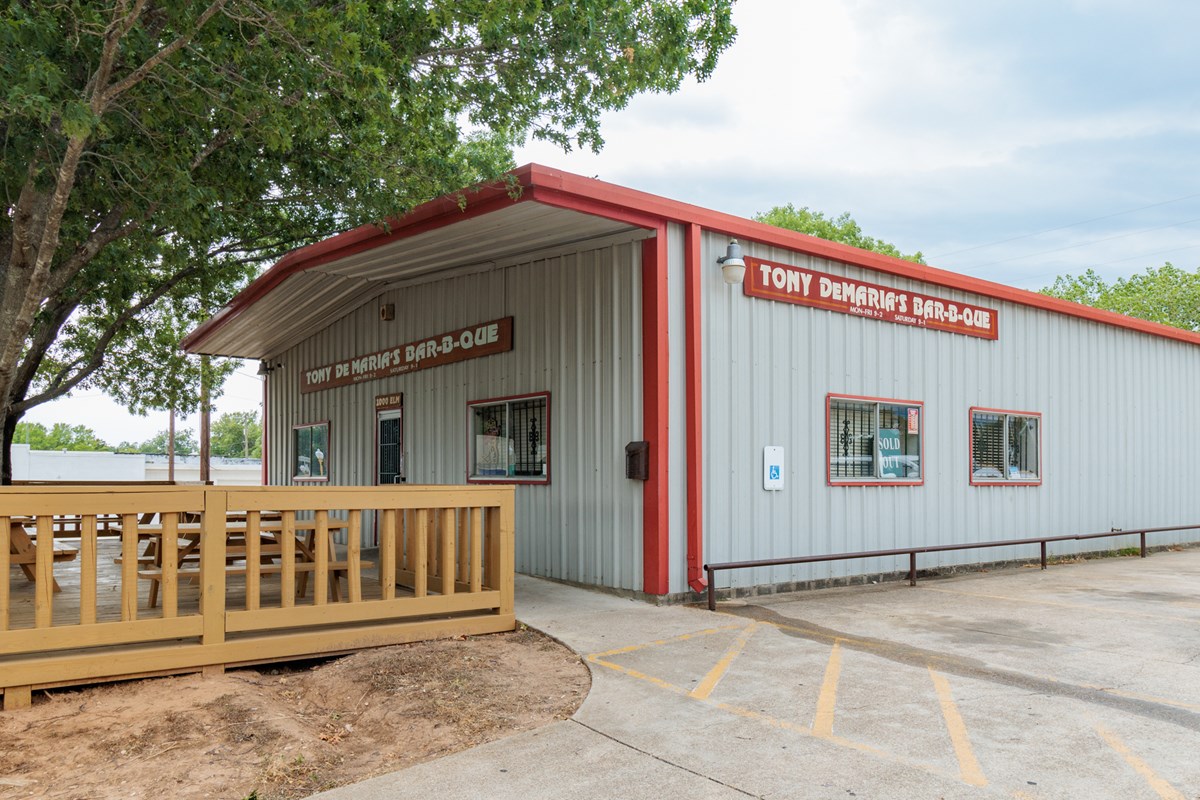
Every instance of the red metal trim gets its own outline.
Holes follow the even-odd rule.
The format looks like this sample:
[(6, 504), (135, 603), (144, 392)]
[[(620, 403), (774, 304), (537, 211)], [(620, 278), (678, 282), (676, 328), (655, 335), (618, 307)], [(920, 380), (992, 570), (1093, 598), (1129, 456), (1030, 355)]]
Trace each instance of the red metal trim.
[[(472, 191), (454, 194), (423, 204), (385, 228), (367, 225), (289, 253), (232, 300), (231, 304), (188, 335), (182, 345), (190, 351), (293, 274), (348, 255), (494, 210), (508, 203), (531, 199), (656, 229), (668, 221), (695, 224), (713, 232), (904, 278), (1193, 344), (1200, 344), (1200, 334), (1084, 306), (1020, 289), (866, 251), (627, 188), (532, 164), (516, 169), (504, 179)], [(509, 196), (515, 185), (523, 193), (515, 201)]]
[(465, 442), (466, 454), (466, 473), (465, 480), (469, 484), (508, 485), (550, 485), (552, 474), (551, 462), (553, 458), (551, 414), (552, 409), (551, 392), (541, 391), (502, 397), (481, 399), (467, 402), (466, 406), (468, 414), (467, 421), (469, 431), (470, 419), (469, 412), (473, 406), (486, 405), (539, 397), (545, 398), (546, 404), (545, 436), (546, 440), (546, 474), (543, 479), (508, 477), (490, 479), (471, 476), (471, 445), (469, 432)]
[[(327, 446), (331, 452), (326, 454), (328, 463), (326, 470), (326, 476), (322, 478), (307, 478), (291, 475), (291, 480), (295, 483), (326, 483), (330, 482), (332, 460), (331, 456), (332, 430), (331, 420), (327, 419), (308, 423), (293, 424), (292, 429), (293, 433), (298, 429), (308, 427), (318, 427), (324, 424), (327, 428)], [(294, 435), (290, 446), (294, 448)], [(294, 471), (289, 469), (288, 472)]]
[[(832, 393), (827, 393), (826, 398), (826, 417), (825, 432), (827, 485), (833, 487), (914, 486), (924, 486), (927, 466), (925, 461), (926, 421), (923, 401)], [(915, 406), (921, 408), (921, 430), (919, 434), (919, 455), (921, 466), (921, 475), (919, 480), (875, 481), (846, 479), (835, 480), (831, 474), (830, 464), (831, 460), (829, 426), (830, 426), (831, 399), (882, 403), (897, 405)]]
[[(1043, 413), (1025, 411), (974, 406), (969, 409), (968, 416), (969, 431), (968, 444), (969, 448), (967, 461), (970, 485), (991, 487), (1000, 486), (1041, 486), (1044, 479), (1043, 443)], [(1004, 478), (988, 480), (976, 479), (971, 468), (971, 461), (973, 454), (974, 431), (973, 418), (975, 412), (989, 413), (1038, 418), (1038, 478), (1034, 480), (1008, 479)]]
[(661, 217), (612, 203), (571, 193), (534, 186), (526, 192), (527, 198), (542, 204), (579, 212), (656, 231), (663, 221)]
[(684, 242), (684, 257), (686, 396), (685, 439), (686, 443), (687, 535), (686, 557), (688, 586), (695, 592), (704, 592), (708, 586), (703, 567), (704, 540), (703, 531), (703, 415), (701, 286), (704, 265), (700, 264), (701, 252), (701, 227), (692, 223), (686, 230)]
[(666, 227), (662, 226), (657, 231), (656, 237), (642, 241), (642, 319), (643, 399), (643, 437), (649, 444), (649, 478), (643, 484), (643, 593), (661, 596), (669, 592), (670, 539), (668, 466), (669, 364), (667, 261)]

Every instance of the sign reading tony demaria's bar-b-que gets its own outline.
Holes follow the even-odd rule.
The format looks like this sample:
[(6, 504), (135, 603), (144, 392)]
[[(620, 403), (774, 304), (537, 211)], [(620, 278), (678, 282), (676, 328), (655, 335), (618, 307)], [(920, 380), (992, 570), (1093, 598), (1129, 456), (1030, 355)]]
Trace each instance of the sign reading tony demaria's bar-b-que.
[(479, 357), (510, 351), (513, 346), (513, 320), (511, 316), (428, 337), (406, 344), (303, 371), (301, 375), (301, 392), (309, 392), (384, 378)]
[(745, 295), (819, 308), (906, 325), (930, 328), (994, 340), (998, 338), (997, 310), (970, 304), (946, 300), (916, 292), (892, 288), (849, 278), (747, 257), (747, 273), (743, 284)]

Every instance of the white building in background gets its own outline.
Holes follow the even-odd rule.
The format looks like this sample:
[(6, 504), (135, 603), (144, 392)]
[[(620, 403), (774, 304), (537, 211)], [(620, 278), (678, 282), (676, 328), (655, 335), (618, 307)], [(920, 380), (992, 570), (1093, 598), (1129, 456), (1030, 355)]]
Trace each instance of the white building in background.
[[(169, 470), (168, 456), (162, 455), (127, 454), (109, 452), (51, 451), (32, 450), (28, 444), (12, 444), (13, 481), (48, 481), (163, 482), (168, 480)], [(229, 458), (213, 457), (210, 464), (212, 482), (217, 485), (261, 485), (261, 460), (249, 458)], [(198, 483), (200, 479), (200, 460), (198, 456), (175, 456), (175, 482), (180, 483)]]

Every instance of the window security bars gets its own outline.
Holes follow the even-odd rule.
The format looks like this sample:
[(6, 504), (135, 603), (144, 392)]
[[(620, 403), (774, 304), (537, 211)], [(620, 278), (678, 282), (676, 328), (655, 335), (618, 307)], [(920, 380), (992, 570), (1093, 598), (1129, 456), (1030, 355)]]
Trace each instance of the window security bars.
[(904, 481), (919, 481), (921, 477), (921, 428), (923, 409), (920, 404), (860, 400), (830, 396), (828, 413), (829, 481), (836, 483), (849, 483), (899, 480)]

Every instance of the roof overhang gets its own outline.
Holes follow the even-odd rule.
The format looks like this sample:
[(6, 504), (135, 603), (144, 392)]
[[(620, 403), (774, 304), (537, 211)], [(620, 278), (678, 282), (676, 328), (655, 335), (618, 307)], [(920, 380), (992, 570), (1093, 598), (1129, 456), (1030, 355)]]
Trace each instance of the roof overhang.
[(669, 222), (691, 224), (710, 231), (909, 279), (1199, 345), (1200, 334), (1096, 309), (1036, 293), (901, 260), (538, 165), (526, 165), (491, 185), (433, 200), (385, 226), (366, 225), (290, 253), (256, 279), (226, 307), (187, 336), (182, 343), (188, 352), (262, 359), (274, 356), (397, 285), (516, 262), (521, 256), (639, 231), (652, 237)]

